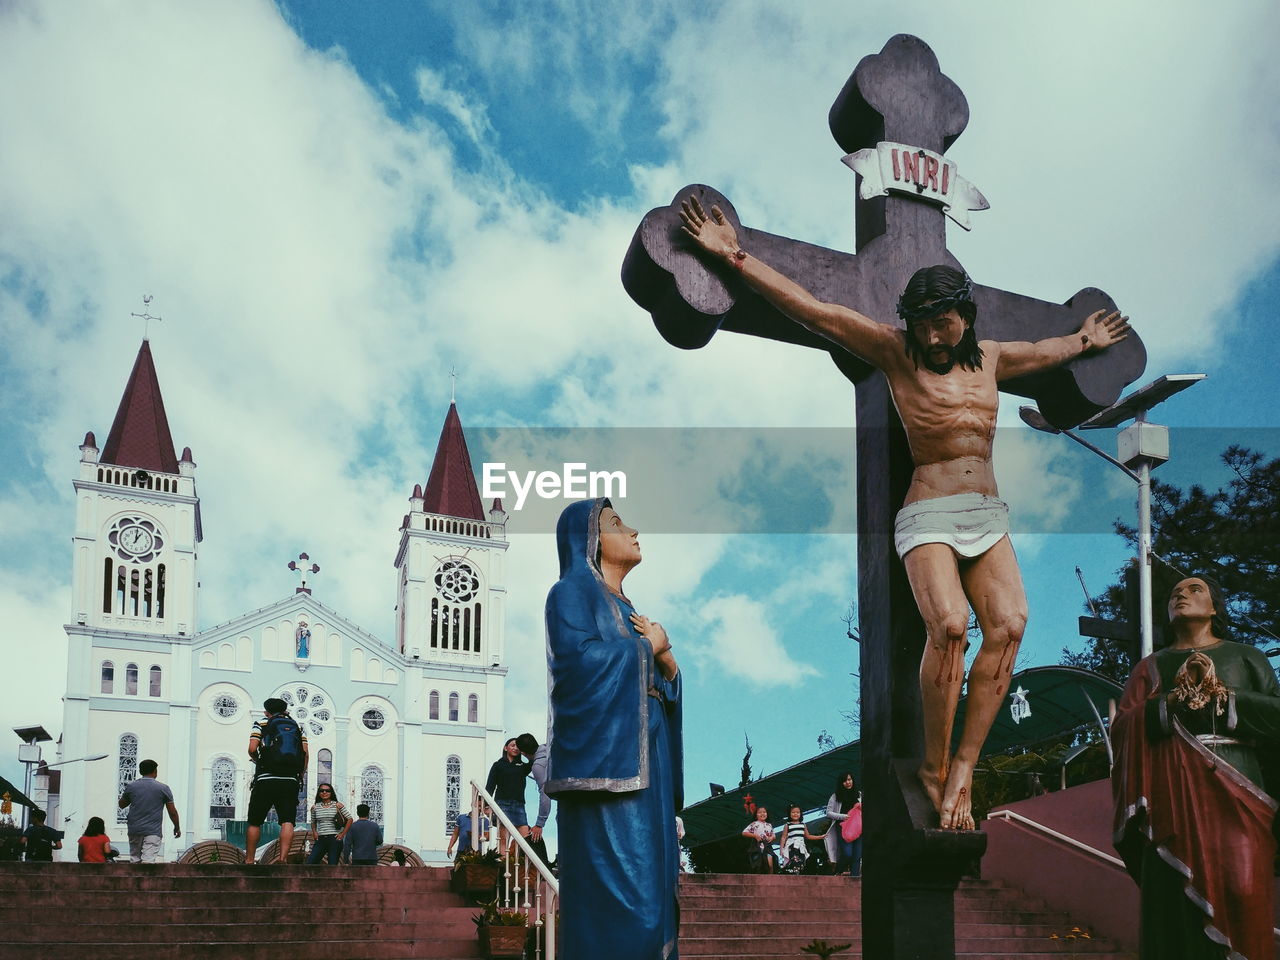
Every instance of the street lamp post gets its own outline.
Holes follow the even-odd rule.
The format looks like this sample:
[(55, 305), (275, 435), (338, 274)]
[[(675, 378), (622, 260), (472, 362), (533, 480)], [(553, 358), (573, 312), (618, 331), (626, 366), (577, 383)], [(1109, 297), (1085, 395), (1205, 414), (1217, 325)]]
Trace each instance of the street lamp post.
[[(34, 724), (12, 728), (21, 742), (18, 756), (19, 762), (23, 763), (25, 768), (24, 783), (24, 794), (31, 799), (33, 768), (40, 763), (41, 755), (40, 743), (53, 740), (48, 732), (39, 724)], [(22, 827), (24, 831), (29, 822), (29, 814), (27, 806), (23, 805)]]
[(1167, 426), (1150, 423), (1146, 420), (1146, 413), (1159, 403), (1205, 378), (1205, 374), (1165, 375), (1144, 386), (1081, 424), (1079, 429), (1098, 429), (1117, 426), (1129, 419), (1135, 421), (1116, 436), (1118, 457), (1114, 457), (1069, 429), (1054, 427), (1033, 405), (1022, 406), (1019, 411), (1021, 419), (1035, 430), (1052, 434), (1063, 434), (1118, 468), (1138, 484), (1138, 555), (1141, 657), (1146, 657), (1154, 650), (1152, 613), (1150, 469), (1169, 460), (1169, 435)]

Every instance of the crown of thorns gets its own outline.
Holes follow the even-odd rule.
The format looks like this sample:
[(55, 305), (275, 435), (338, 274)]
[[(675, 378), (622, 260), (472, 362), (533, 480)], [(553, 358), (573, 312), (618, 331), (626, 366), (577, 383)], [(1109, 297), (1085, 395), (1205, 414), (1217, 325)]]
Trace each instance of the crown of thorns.
[(939, 315), (963, 303), (972, 303), (972, 282), (966, 274), (963, 283), (954, 293), (911, 307), (904, 305), (905, 294), (898, 299), (897, 312), (900, 318), (909, 323), (913, 321), (928, 319)]

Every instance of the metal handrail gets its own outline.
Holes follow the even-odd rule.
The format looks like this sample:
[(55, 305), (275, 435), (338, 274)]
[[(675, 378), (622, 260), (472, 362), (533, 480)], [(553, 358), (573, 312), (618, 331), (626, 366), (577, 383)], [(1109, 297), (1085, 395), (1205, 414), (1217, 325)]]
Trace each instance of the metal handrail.
[[(495, 800), (476, 780), (472, 780), (471, 829), (471, 848), (479, 853), (481, 846), (479, 825), (481, 817), (487, 815), (491, 824), (496, 823), (502, 827), (523, 855), (518, 858), (503, 856), (503, 877), (499, 891), (499, 909), (522, 909), (530, 912), (530, 927), (535, 929), (535, 960), (541, 960), (545, 941), (545, 960), (556, 960), (556, 926), (559, 890), (558, 880), (500, 808)], [(543, 936), (539, 936), (538, 928), (545, 928)]]
[(1121, 869), (1125, 868), (1123, 861), (1117, 858), (1015, 812), (1010, 810), (999, 810), (988, 813), (988, 819), (1005, 819), (1018, 822), (1074, 847)]
[[(1023, 824), (1066, 843), (1122, 869), (1126, 869), (1124, 863), (1119, 859), (1081, 842), (1058, 832), (1011, 810), (998, 810), (988, 814), (988, 819), (1003, 819), (1015, 821)], [(1273, 927), (1273, 936), (1280, 937), (1280, 927)]]

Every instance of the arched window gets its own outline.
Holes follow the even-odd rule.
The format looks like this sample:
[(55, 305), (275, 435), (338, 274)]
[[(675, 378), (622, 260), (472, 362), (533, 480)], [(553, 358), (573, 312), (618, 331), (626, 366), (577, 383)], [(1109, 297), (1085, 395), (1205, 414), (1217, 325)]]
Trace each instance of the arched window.
[(458, 755), (450, 755), (446, 761), (445, 833), (450, 836), (461, 813), (461, 761)]
[(153, 665), (150, 669), (149, 674), (149, 695), (152, 697), (160, 697), (162, 688), (162, 672), (161, 667), (157, 665)]
[[(118, 745), (118, 771), (117, 798), (122, 794), (126, 786), (136, 778), (138, 750), (138, 740), (136, 736), (131, 734), (125, 734), (120, 737)], [(117, 823), (127, 823), (128, 809), (117, 809)]]
[(458, 721), (459, 717), (459, 695), (455, 692), (451, 692), (448, 701), (448, 720), (454, 722)]
[(299, 778), (299, 788), (295, 818), (295, 823), (300, 830), (308, 820), (310, 799), (308, 789), (309, 772), (304, 770)]
[(478, 723), (478, 710), (479, 698), (475, 693), (468, 696), (467, 719), (469, 723)]
[(438, 720), (440, 711), (440, 696), (438, 691), (432, 690), (429, 695), (429, 719), (434, 720)]
[(367, 804), (370, 811), (368, 818), (385, 826), (383, 815), (383, 798), (384, 776), (380, 768), (370, 765), (365, 767), (361, 774), (360, 797), (360, 802)]
[(138, 692), (138, 685), (139, 673), (138, 666), (133, 663), (126, 664), (125, 677), (125, 694), (128, 695), (136, 696)]
[(112, 694), (114, 691), (114, 664), (110, 661), (104, 661), (101, 668), (101, 693), (106, 694)]
[(162, 563), (157, 566), (156, 591), (156, 598), (155, 617), (163, 619), (165, 615), (166, 566)]
[(114, 577), (113, 562), (111, 556), (104, 559), (103, 603), (103, 613), (111, 613), (112, 609), (113, 581)]
[(327, 748), (319, 750), (317, 758), (317, 787), (322, 783), (326, 783), (333, 784), (333, 758), (332, 751)]
[(225, 757), (216, 758), (211, 767), (210, 807), (209, 811), (210, 827), (214, 829), (220, 829), (226, 820), (235, 820), (236, 790), (236, 773), (234, 761)]

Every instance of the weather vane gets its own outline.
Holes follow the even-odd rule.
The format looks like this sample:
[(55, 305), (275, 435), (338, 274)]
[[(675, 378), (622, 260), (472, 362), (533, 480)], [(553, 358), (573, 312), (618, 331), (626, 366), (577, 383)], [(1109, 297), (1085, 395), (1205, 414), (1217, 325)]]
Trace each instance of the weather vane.
[(149, 340), (149, 322), (153, 320), (162, 321), (163, 317), (150, 315), (148, 309), (150, 304), (154, 299), (153, 295), (143, 295), (144, 309), (144, 313), (131, 313), (132, 317), (139, 318), (144, 320), (144, 340)]

